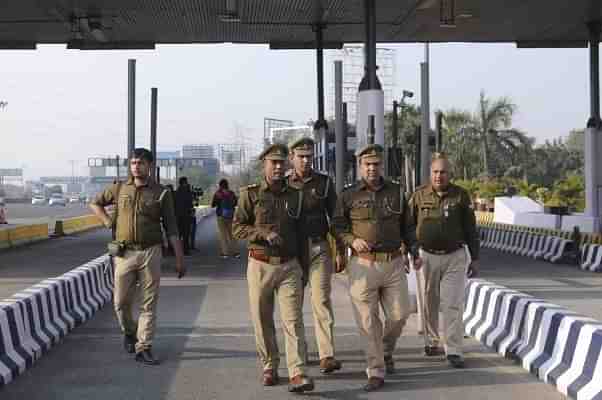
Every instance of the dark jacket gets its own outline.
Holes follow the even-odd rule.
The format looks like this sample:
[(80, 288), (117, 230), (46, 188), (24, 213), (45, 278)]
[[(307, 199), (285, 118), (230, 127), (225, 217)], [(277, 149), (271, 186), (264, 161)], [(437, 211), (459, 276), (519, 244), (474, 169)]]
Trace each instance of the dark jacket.
[(180, 217), (191, 216), (193, 208), (193, 194), (188, 185), (182, 186), (181, 184), (176, 191), (175, 198), (176, 212), (176, 216)]
[(234, 192), (227, 189), (219, 189), (214, 195), (211, 203), (212, 208), (216, 208), (216, 216), (223, 216), (223, 211), (224, 207), (229, 207), (232, 211), (236, 208), (238, 200)]

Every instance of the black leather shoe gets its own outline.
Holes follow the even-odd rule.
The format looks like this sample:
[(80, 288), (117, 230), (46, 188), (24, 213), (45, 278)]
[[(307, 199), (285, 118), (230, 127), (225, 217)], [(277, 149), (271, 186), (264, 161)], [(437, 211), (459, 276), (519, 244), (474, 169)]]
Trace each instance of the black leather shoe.
[(130, 354), (133, 354), (135, 351), (135, 345), (137, 341), (136, 337), (133, 335), (126, 335), (125, 334), (123, 343), (125, 351)]
[(333, 357), (327, 357), (321, 360), (320, 361), (320, 372), (323, 374), (328, 374), (333, 372), (342, 368), (342, 363), (338, 360), (337, 360)]
[(150, 349), (147, 349), (136, 353), (135, 360), (142, 363), (146, 365), (159, 365), (159, 360), (155, 359)]
[(442, 356), (446, 353), (445, 352), (442, 347), (436, 346), (425, 346), (424, 348), (424, 352), (425, 356)]
[(465, 366), (464, 361), (462, 357), (458, 355), (447, 355), (447, 360), (452, 367), (455, 368), (464, 368)]
[(394, 360), (392, 356), (385, 356), (384, 360), (385, 364), (385, 371), (387, 375), (395, 374), (396, 370), (395, 369), (395, 365)]
[(370, 377), (367, 384), (363, 387), (364, 391), (369, 392), (375, 391), (383, 387), (384, 385), (384, 379), (382, 378), (374, 377)]

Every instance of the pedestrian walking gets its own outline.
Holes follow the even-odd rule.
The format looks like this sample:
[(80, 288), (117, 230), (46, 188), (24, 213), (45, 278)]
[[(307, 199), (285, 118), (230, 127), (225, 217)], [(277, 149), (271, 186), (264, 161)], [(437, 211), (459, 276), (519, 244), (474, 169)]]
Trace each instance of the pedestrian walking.
[(260, 184), (251, 185), (241, 189), (239, 206), (235, 210), (233, 228), (235, 238), (248, 241), (249, 254), (247, 270), (247, 276), (251, 314), (254, 328), (257, 351), (263, 367), (262, 382), (263, 386), (272, 386), (279, 382), (278, 370), (280, 358), (274, 321), (274, 301), (278, 300), (284, 334), (290, 392), (302, 392), (314, 390), (314, 382), (307, 374), (305, 362), (305, 350), (306, 346), (302, 310), (302, 271), (298, 259), (299, 250), (298, 227), (302, 204), (302, 192), (288, 186), (285, 177), (285, 165), (288, 155), (288, 149), (284, 145), (274, 144), (263, 151), (259, 157), (263, 164), (264, 175)]
[[(382, 174), (383, 162), (383, 148), (379, 145), (367, 145), (357, 153), (361, 180), (347, 187), (339, 197), (333, 221), (338, 240), (352, 249), (352, 256), (347, 266), (352, 304), (356, 321), (363, 339), (368, 366), (366, 370), (369, 379), (363, 390), (372, 391), (380, 389), (384, 384), (385, 374), (395, 373), (394, 350), (410, 312), (406, 270), (407, 266), (406, 249), (407, 234), (405, 222), (406, 204), (402, 189), (399, 184), (384, 179)], [(384, 328), (379, 314), (381, 306), (384, 313)]]
[(234, 257), (239, 258), (240, 254), (237, 247), (237, 244), (232, 234), (232, 224), (234, 213), (238, 200), (234, 192), (229, 189), (229, 182), (225, 179), (221, 179), (218, 184), (219, 188), (215, 193), (213, 197), (211, 206), (216, 209), (218, 235), (220, 250), (220, 254), (222, 258)]
[(181, 177), (179, 180), (179, 184), (175, 194), (176, 214), (180, 239), (184, 247), (184, 255), (190, 255), (190, 237), (193, 212), (194, 212), (193, 201), (193, 194), (188, 183), (187, 177)]
[[(478, 273), (479, 243), (475, 217), (470, 197), (464, 189), (451, 183), (451, 163), (443, 153), (434, 153), (431, 165), (430, 183), (419, 187), (410, 199), (407, 224), (414, 227), (416, 240), (410, 245), (415, 258), (414, 265), (423, 280), (423, 288), (417, 288), (424, 291), (423, 302), (421, 311), (424, 315), (424, 330), (426, 335), (425, 356), (437, 356), (445, 354), (450, 365), (456, 368), (464, 367), (462, 345), (464, 334), (464, 327), (462, 319), (466, 281), (467, 277), (475, 277)], [(439, 334), (439, 315), (440, 309), (443, 319), (443, 333)]]
[[(116, 239), (109, 246), (109, 251), (114, 257), (115, 265), (114, 307), (124, 338), (124, 348), (129, 353), (136, 353), (135, 360), (148, 365), (159, 364), (151, 351), (157, 315), (156, 316), (161, 270), (162, 221), (166, 227), (167, 235), (175, 250), (176, 258), (176, 270), (180, 279), (185, 273), (181, 244), (178, 239), (177, 225), (170, 191), (158, 184), (154, 183), (150, 176), (150, 168), (153, 161), (152, 153), (148, 149), (137, 148), (131, 154), (129, 164), (131, 177), (125, 182), (113, 184), (107, 188), (95, 198), (90, 207), (108, 229), (113, 226), (113, 219), (106, 213), (105, 206), (116, 205), (115, 226)], [(140, 287), (140, 309), (138, 321), (134, 321), (132, 314), (132, 307)]]

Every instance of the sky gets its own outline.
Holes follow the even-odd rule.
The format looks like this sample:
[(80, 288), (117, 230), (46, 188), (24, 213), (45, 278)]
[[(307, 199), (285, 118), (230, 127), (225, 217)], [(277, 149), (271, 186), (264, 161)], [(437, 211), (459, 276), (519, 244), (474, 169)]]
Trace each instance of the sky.
[[(0, 110), (0, 168), (24, 168), (25, 179), (57, 175), (70, 176), (74, 166), (76, 175), (87, 175), (87, 157), (123, 155), (127, 146), (127, 65), (130, 58), (137, 59), (136, 126), (136, 146), (149, 146), (151, 87), (158, 87), (158, 150), (178, 150), (183, 144), (232, 143), (236, 130), (243, 132), (250, 145), (257, 147), (262, 143), (264, 117), (292, 120), (300, 124), (316, 118), (317, 102), (315, 52), (307, 50), (273, 51), (263, 45), (181, 45), (159, 46), (153, 51), (90, 51), (66, 50), (63, 45), (40, 46), (34, 51), (0, 51), (0, 101), (8, 101), (8, 106)], [(480, 90), (492, 97), (508, 96), (518, 107), (513, 126), (536, 138), (538, 143), (567, 135), (571, 129), (584, 127), (589, 114), (589, 66), (587, 49), (518, 49), (512, 44), (431, 44), (431, 110), (455, 108), (476, 111)], [(410, 101), (420, 104), (419, 64), (424, 58), (424, 46), (420, 44), (385, 45), (397, 49), (396, 90), (399, 96), (404, 88), (417, 93)]]

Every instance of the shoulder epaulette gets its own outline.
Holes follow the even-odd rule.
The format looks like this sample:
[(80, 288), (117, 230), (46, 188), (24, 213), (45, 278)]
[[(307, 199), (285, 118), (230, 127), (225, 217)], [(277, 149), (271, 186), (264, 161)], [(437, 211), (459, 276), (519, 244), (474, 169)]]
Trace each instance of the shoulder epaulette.
[(343, 191), (349, 190), (356, 187), (357, 186), (357, 182), (352, 182), (354, 183), (350, 183), (344, 186)]
[(240, 188), (241, 191), (245, 191), (251, 189), (257, 188), (261, 185), (254, 183), (256, 184), (251, 184)]
[(428, 187), (428, 184), (424, 184), (419, 186), (418, 186), (415, 191), (423, 190), (424, 189)]

